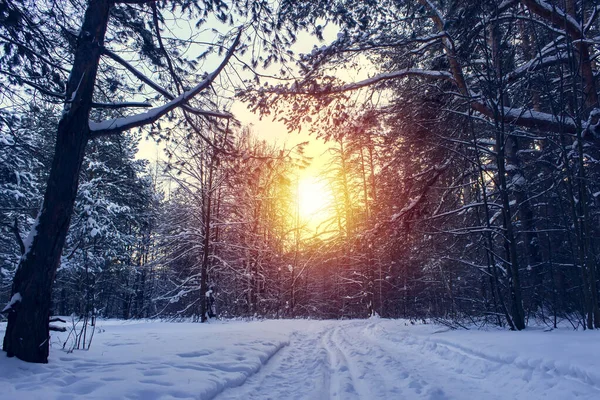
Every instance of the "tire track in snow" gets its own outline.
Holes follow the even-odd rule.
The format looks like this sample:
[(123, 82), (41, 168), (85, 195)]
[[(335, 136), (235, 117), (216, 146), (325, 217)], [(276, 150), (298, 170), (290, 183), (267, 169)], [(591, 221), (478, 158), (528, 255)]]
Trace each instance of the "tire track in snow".
[(323, 337), (322, 344), (328, 355), (329, 373), (329, 398), (333, 400), (342, 399), (353, 400), (366, 398), (359, 394), (356, 380), (351, 371), (347, 358), (334, 337), (340, 328), (338, 327), (331, 327)]
[(348, 349), (352, 362), (361, 372), (359, 378), (364, 380), (364, 392), (368, 393), (367, 398), (374, 399), (378, 398), (387, 399), (424, 399), (439, 400), (447, 398), (444, 392), (435, 384), (435, 380), (424, 377), (420, 372), (424, 368), (414, 361), (419, 358), (405, 353), (401, 347), (393, 348), (382, 346), (382, 342), (375, 340), (370, 340), (367, 333), (369, 329), (377, 324), (371, 320), (357, 322), (340, 332), (340, 338)]
[[(438, 400), (471, 398), (478, 399), (495, 399), (500, 398), (496, 394), (481, 387), (481, 380), (475, 381), (460, 373), (453, 374), (450, 366), (441, 364), (427, 353), (403, 343), (388, 340), (388, 333), (378, 335), (382, 330), (379, 322), (370, 322), (363, 327), (359, 335), (365, 346), (372, 346), (377, 349), (379, 371), (386, 381), (396, 385), (393, 391), (398, 391), (398, 385), (402, 394), (401, 399), (419, 399)], [(389, 397), (392, 391), (389, 391), (387, 399), (396, 397)]]
[[(461, 388), (464, 393), (472, 390), (485, 393), (486, 398), (522, 398), (532, 383), (538, 391), (542, 385), (547, 394), (555, 393), (557, 388), (562, 384), (563, 388), (570, 387), (563, 380), (576, 381), (582, 385), (578, 390), (570, 394), (570, 398), (580, 397), (585, 399), (600, 398), (600, 390), (597, 385), (597, 380), (587, 372), (580, 369), (575, 366), (565, 365), (548, 360), (530, 359), (509, 354), (493, 355), (439, 338), (423, 338), (403, 332), (399, 335), (391, 334), (380, 325), (374, 325), (365, 330), (365, 335), (372, 341), (376, 341), (386, 348), (404, 349), (406, 353), (420, 354), (421, 359), (428, 359), (430, 363), (429, 375), (436, 370), (440, 371), (440, 383), (446, 388), (450, 388), (451, 398), (460, 398)], [(494, 386), (503, 388), (500, 392), (490, 391), (489, 380), (494, 381)], [(420, 371), (428, 371), (420, 367)], [(535, 396), (540, 396), (539, 391)], [(476, 396), (473, 398), (485, 398)]]
[[(572, 398), (593, 399), (600, 398), (593, 377), (573, 370), (576, 366), (561, 369), (545, 360), (530, 360), (502, 353), (496, 356), (479, 351), (468, 344), (455, 344), (440, 337), (422, 336), (410, 329), (385, 330), (395, 325), (384, 320), (355, 320), (351, 321), (315, 321), (309, 329), (301, 329), (290, 336), (289, 345), (277, 353), (255, 374), (247, 378), (239, 387), (227, 389), (218, 396), (217, 400), (280, 400), (352, 400), (399, 399), (406, 400), (495, 399), (548, 398), (555, 399)], [(578, 380), (577, 387), (565, 380)]]
[(368, 321), (362, 321), (355, 321), (337, 330), (334, 334), (334, 339), (338, 347), (345, 353), (359, 389), (358, 391), (363, 399), (389, 398), (393, 399), (404, 398), (400, 383), (409, 376), (397, 360), (391, 360), (388, 354), (375, 343), (365, 341), (363, 330)]
[[(261, 359), (259, 364), (253, 367), (249, 373), (246, 371), (247, 367), (242, 368), (236, 377), (231, 378), (223, 382), (215, 381), (215, 386), (212, 391), (209, 391), (203, 395), (207, 400), (213, 399), (228, 388), (239, 387), (245, 384), (248, 379), (257, 374), (274, 358), (288, 347), (289, 343), (281, 343), (274, 351), (269, 353), (264, 359)], [(200, 371), (207, 371), (207, 366), (185, 365), (170, 365), (174, 368), (185, 369), (190, 369)], [(231, 368), (225, 365), (223, 366), (213, 364), (208, 367), (209, 370), (221, 369), (225, 371), (231, 371), (235, 372), (236, 368)]]
[(289, 345), (275, 356), (255, 374), (249, 377), (242, 385), (227, 389), (214, 398), (218, 400), (277, 399), (305, 399), (324, 400), (328, 399), (329, 378), (326, 352), (320, 345), (325, 329), (315, 332), (295, 332), (290, 336)]

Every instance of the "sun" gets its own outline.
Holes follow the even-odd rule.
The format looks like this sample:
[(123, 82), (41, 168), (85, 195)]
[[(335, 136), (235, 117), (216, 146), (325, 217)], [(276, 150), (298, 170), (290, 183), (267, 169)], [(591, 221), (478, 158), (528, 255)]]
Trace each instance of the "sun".
[(300, 218), (304, 221), (315, 227), (322, 222), (326, 220), (330, 212), (329, 207), (331, 203), (331, 194), (326, 184), (317, 178), (312, 176), (307, 176), (299, 179), (298, 184), (298, 207)]

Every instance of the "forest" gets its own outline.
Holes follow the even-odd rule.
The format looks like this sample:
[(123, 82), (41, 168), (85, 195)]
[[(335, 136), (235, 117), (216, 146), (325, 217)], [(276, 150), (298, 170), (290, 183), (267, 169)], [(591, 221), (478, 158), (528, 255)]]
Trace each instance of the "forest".
[[(8, 323), (3, 349), (25, 361), (46, 362), (50, 317), (190, 320), (203, 322), (212, 317), (341, 319), (370, 317), (433, 319), (453, 328), (475, 325), (521, 330), (534, 323), (553, 327), (566, 323), (576, 329), (600, 329), (598, 282), (600, 271), (600, 107), (599, 99), (600, 5), (587, 0), (365, 0), (276, 1), (211, 0), (0, 0), (0, 303)], [(290, 133), (301, 130), (325, 141), (326, 153), (307, 156), (303, 144), (288, 147), (272, 143), (229, 111), (236, 101), (263, 118), (284, 122)], [(312, 214), (302, 211), (302, 173), (316, 157), (325, 160), (313, 197), (323, 197)], [(138, 148), (145, 139), (158, 142), (162, 153), (150, 161), (139, 157)], [(310, 52), (295, 52), (298, 42), (307, 38), (315, 45)]]

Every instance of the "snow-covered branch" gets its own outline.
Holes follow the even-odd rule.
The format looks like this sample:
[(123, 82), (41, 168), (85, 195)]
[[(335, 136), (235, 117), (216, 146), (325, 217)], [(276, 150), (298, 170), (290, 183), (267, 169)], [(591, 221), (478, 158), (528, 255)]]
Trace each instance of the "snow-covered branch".
[(552, 114), (535, 111), (530, 109), (512, 108), (505, 107), (502, 113), (496, 114), (490, 107), (478, 102), (471, 102), (472, 108), (490, 119), (499, 119), (504, 122), (514, 124), (522, 127), (531, 128), (554, 132), (577, 133), (577, 126), (576, 121), (571, 118), (566, 116), (562, 117), (558, 117)]
[(590, 109), (598, 106), (599, 102), (592, 62), (588, 46), (585, 39), (585, 34), (583, 26), (568, 13), (550, 4), (543, 0), (521, 0), (521, 2), (535, 14), (557, 26), (565, 30), (566, 34), (570, 36), (577, 48), (578, 56), (580, 58), (579, 67), (583, 82), (583, 90), (586, 100), (586, 106)]
[(543, 0), (521, 0), (522, 3), (529, 8), (532, 12), (549, 21), (550, 21), (557, 26), (565, 30), (569, 35), (575, 39), (579, 39), (583, 37), (583, 32), (579, 23), (572, 17), (559, 8), (549, 4)]
[(148, 108), (152, 106), (149, 102), (132, 102), (110, 103), (100, 103), (94, 102), (92, 104), (92, 108), (114, 109), (129, 108)]
[(110, 134), (118, 133), (155, 122), (163, 116), (177, 108), (182, 106), (198, 94), (210, 86), (214, 80), (229, 62), (239, 43), (242, 31), (240, 29), (232, 45), (227, 52), (224, 58), (220, 64), (212, 73), (208, 74), (204, 80), (191, 89), (183, 93), (162, 106), (154, 108), (146, 112), (126, 117), (116, 118), (100, 122), (96, 122), (90, 121), (90, 130), (93, 137)]
[(529, 73), (534, 72), (540, 70), (544, 68), (554, 66), (563, 63), (567, 63), (569, 60), (568, 54), (559, 53), (559, 54), (551, 56), (542, 56), (529, 61), (514, 70), (505, 76), (506, 82), (511, 83), (516, 81), (525, 75)]
[[(449, 36), (445, 36), (442, 40), (444, 51), (449, 64), (451, 72), (457, 87), (462, 95), (468, 96), (469, 91), (463, 71), (457, 57), (453, 42)], [(428, 0), (419, 0), (419, 3), (428, 8), (433, 12), (431, 19), (440, 32), (445, 32), (446, 23), (440, 11)]]
[(338, 92), (342, 92), (359, 89), (363, 87), (372, 85), (384, 81), (402, 78), (409, 76), (416, 76), (431, 79), (454, 80), (450, 73), (443, 71), (434, 71), (418, 69), (406, 69), (404, 70), (380, 74), (362, 81), (341, 86), (334, 91)]
[(596, 6), (593, 11), (592, 14), (585, 25), (584, 29), (584, 33), (588, 31), (590, 29), (597, 17), (600, 12), (600, 6)]
[(363, 80), (342, 85), (336, 87), (330, 86), (312, 87), (308, 89), (298, 88), (298, 84), (292, 84), (290, 88), (281, 88), (269, 89), (268, 91), (286, 95), (306, 95), (329, 94), (333, 94), (356, 90), (376, 84), (385, 81), (399, 79), (411, 76), (421, 77), (430, 79), (453, 80), (452, 74), (444, 71), (434, 71), (418, 69), (406, 69), (387, 73), (382, 73)]
[[(176, 97), (144, 74), (131, 65), (131, 64), (115, 53), (105, 48), (103, 50), (103, 54), (124, 67), (126, 69), (141, 81), (149, 86), (154, 90), (169, 100), (174, 100)], [(233, 116), (229, 113), (199, 109), (186, 104), (185, 103), (182, 107), (187, 111), (195, 115), (199, 115), (218, 118), (230, 118)]]

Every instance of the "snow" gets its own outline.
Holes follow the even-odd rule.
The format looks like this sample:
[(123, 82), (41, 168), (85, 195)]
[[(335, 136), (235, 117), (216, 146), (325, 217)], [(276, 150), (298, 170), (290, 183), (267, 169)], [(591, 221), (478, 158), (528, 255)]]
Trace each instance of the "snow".
[[(62, 114), (62, 117), (66, 116), (69, 112), (77, 96), (78, 90), (79, 90), (84, 77), (84, 75), (82, 75), (75, 89), (68, 100), (65, 102)], [(69, 77), (69, 81), (71, 77), (71, 75), (70, 74)]]
[(512, 184), (517, 187), (521, 187), (525, 185), (526, 183), (526, 181), (524, 177), (520, 174), (517, 174), (513, 176), (512, 180)]
[(20, 293), (18, 292), (12, 296), (10, 301), (9, 302), (3, 309), (1, 312), (3, 313), (11, 309), (13, 305), (17, 303), (22, 301), (22, 297)]
[(28, 364), (13, 358), (0, 357), (1, 399), (112, 399), (270, 399), (498, 399), (600, 399), (600, 332), (559, 329), (550, 332), (532, 328), (522, 332), (465, 330), (453, 331), (435, 324), (413, 324), (408, 321), (373, 318), (366, 320), (329, 321), (295, 320), (213, 322), (209, 324), (152, 322), (99, 321), (91, 348), (87, 351), (63, 352), (60, 339), (67, 333), (53, 334), (49, 365)]
[(91, 131), (116, 130), (142, 123), (147, 121), (152, 122), (173, 109), (175, 104), (179, 104), (188, 99), (183, 94), (177, 97), (173, 100), (161, 106), (152, 109), (146, 112), (124, 117), (115, 118), (99, 122), (90, 121), (89, 125)]
[(23, 260), (24, 259), (28, 256), (31, 246), (37, 234), (37, 230), (39, 222), (39, 217), (42, 211), (40, 210), (32, 226), (28, 235), (23, 241), (23, 242), (25, 249), (24, 253), (22, 256)]

